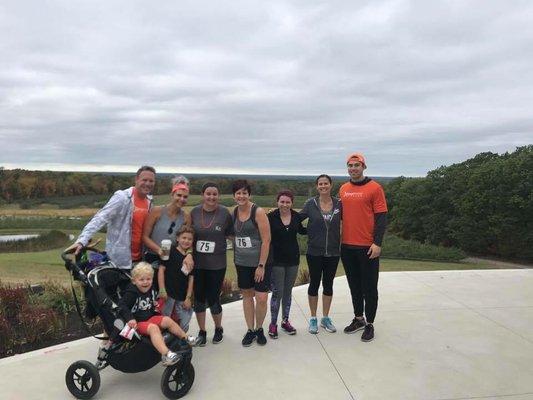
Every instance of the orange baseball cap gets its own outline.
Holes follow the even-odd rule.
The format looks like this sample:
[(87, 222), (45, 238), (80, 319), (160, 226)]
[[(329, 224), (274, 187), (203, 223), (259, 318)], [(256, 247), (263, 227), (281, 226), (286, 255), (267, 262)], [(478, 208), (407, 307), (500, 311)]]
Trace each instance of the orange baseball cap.
[(360, 153), (353, 153), (349, 155), (346, 162), (349, 163), (350, 160), (353, 160), (361, 163), (366, 166), (366, 164), (365, 157)]

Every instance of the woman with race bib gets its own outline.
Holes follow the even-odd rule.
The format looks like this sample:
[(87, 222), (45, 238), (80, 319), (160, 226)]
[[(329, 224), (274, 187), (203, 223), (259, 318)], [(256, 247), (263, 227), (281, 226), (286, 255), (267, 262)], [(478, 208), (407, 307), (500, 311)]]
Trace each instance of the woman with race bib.
[(267, 341), (262, 327), (267, 311), (268, 292), (270, 288), (270, 267), (267, 263), (270, 244), (270, 231), (269, 222), (264, 210), (250, 201), (251, 188), (247, 180), (236, 180), (232, 186), (232, 192), (237, 206), (234, 210), (233, 219), (235, 235), (234, 244), (234, 260), (238, 276), (238, 284), (243, 296), (243, 310), (248, 329), (242, 341), (243, 347), (248, 347), (256, 340), (259, 345), (265, 345)]
[(203, 347), (207, 343), (206, 320), (206, 306), (210, 308), (215, 327), (212, 343), (217, 344), (223, 341), (222, 314), (222, 307), (220, 301), (221, 289), (227, 267), (226, 252), (226, 238), (233, 236), (233, 222), (230, 213), (227, 208), (219, 204), (219, 189), (216, 183), (208, 182), (202, 186), (202, 203), (191, 210), (192, 223), (196, 233), (194, 257), (195, 262), (194, 277), (194, 307), (199, 328), (198, 345)]
[(313, 334), (318, 334), (318, 323), (316, 314), (318, 301), (318, 291), (321, 281), (323, 289), (322, 294), (322, 308), (323, 316), (319, 324), (328, 332), (335, 333), (336, 329), (329, 316), (333, 292), (333, 283), (340, 257), (340, 245), (341, 203), (339, 199), (331, 196), (332, 180), (328, 175), (322, 174), (315, 179), (318, 195), (307, 200), (300, 214), (302, 220), (308, 219), (307, 229), (308, 239), (307, 259), (310, 278), (308, 290), (308, 299), (311, 316), (308, 331)]

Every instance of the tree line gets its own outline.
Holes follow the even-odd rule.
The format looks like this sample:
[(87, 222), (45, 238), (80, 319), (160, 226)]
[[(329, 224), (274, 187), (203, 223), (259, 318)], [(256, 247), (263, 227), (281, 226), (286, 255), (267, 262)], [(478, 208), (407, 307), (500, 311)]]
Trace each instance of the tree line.
[(533, 144), (517, 148), (514, 152), (499, 155), (491, 152), (485, 152), (463, 162), (449, 166), (443, 166), (431, 171), (423, 178), (410, 178), (400, 177), (387, 184), (386, 189), (390, 212), (390, 221), (389, 230), (407, 239), (413, 239), (432, 244), (458, 247), (470, 253), (533, 261)]
[[(500, 154), (485, 152), (463, 162), (449, 166), (443, 166), (427, 173), (427, 177), (419, 178), (400, 177), (391, 180), (376, 178), (384, 185), (389, 207), (389, 230), (406, 239), (413, 239), (424, 243), (457, 247), (467, 252), (533, 261), (533, 144), (517, 148), (514, 152)], [(0, 203), (21, 203), (33, 199), (45, 200), (49, 198), (82, 196), (109, 195), (115, 191), (133, 185), (133, 174), (121, 174), (11, 170), (0, 168)], [(281, 189), (291, 189), (296, 195), (308, 197), (316, 193), (313, 177), (282, 178), (256, 177), (250, 179), (253, 184), (253, 195), (274, 195)], [(190, 176), (192, 194), (199, 194), (203, 184), (208, 181), (216, 181), (222, 193), (231, 193), (231, 185), (236, 176), (206, 176)], [(154, 194), (169, 194), (171, 187), (171, 174), (159, 174)], [(336, 178), (332, 192), (336, 194), (346, 178)]]
[[(31, 200), (44, 200), (52, 198), (83, 196), (110, 195), (116, 191), (133, 185), (134, 174), (122, 174), (75, 172), (37, 171), (18, 169), (8, 170), (0, 167), (0, 203), (19, 203)], [(280, 190), (290, 188), (296, 195), (309, 196), (315, 193), (314, 177), (283, 178), (273, 179), (269, 177), (262, 178), (252, 177), (253, 193), (259, 195), (274, 195)], [(225, 177), (215, 176), (190, 176), (191, 193), (199, 194), (204, 183), (212, 180), (219, 185), (221, 193), (231, 193), (231, 186), (236, 177), (232, 176)], [(171, 182), (172, 174), (158, 174), (154, 194), (168, 194), (171, 189)], [(341, 184), (339, 180), (337, 187)]]

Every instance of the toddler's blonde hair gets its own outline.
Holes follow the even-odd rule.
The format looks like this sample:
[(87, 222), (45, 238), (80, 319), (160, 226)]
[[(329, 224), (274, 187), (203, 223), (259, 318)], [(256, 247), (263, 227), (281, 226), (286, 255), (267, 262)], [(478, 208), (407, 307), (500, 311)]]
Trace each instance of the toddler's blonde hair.
[(154, 273), (153, 267), (149, 263), (145, 262), (139, 262), (133, 269), (131, 274), (132, 280), (137, 278), (138, 277), (146, 275), (149, 275), (153, 277)]

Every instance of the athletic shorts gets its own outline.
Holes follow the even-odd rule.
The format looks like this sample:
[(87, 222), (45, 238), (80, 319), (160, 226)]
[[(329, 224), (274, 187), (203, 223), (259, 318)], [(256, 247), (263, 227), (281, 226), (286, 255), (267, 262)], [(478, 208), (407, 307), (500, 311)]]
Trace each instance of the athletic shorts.
[(137, 329), (136, 329), (138, 333), (145, 336), (149, 336), (149, 334), (147, 330), (150, 324), (154, 324), (160, 327), (164, 316), (160, 315), (155, 315), (145, 321), (142, 321), (137, 323)]
[(269, 292), (271, 284), (271, 273), (272, 267), (270, 266), (265, 267), (264, 279), (260, 282), (255, 282), (255, 272), (258, 267), (254, 267), (238, 266), (236, 264), (236, 268), (238, 277), (238, 287), (241, 289), (253, 289), (258, 292)]

